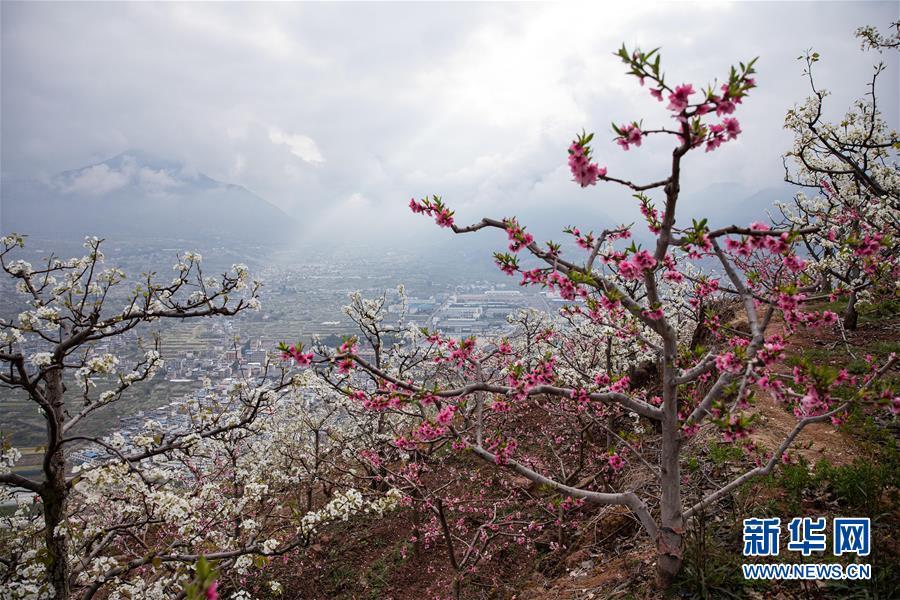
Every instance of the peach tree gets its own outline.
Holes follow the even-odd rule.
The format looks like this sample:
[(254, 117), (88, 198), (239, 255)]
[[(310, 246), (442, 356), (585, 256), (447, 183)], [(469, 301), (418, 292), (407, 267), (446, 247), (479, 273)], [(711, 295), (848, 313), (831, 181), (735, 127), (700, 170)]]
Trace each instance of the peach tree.
[[(661, 71), (659, 50), (629, 52), (624, 47), (616, 53), (628, 70), (663, 106), (668, 118), (656, 127), (637, 119), (613, 124), (614, 141), (624, 150), (639, 147), (650, 136), (672, 141), (668, 172), (646, 183), (610, 171), (596, 159), (594, 134), (581, 133), (568, 147), (568, 164), (576, 183), (587, 190), (600, 183), (618, 186), (634, 196), (636, 211), (653, 238), (647, 248), (631, 240), (634, 226), (610, 224), (599, 229), (568, 227), (573, 252), (552, 241), (540, 244), (515, 217), (485, 219), (460, 226), (451, 207), (438, 195), (409, 201), (412, 212), (432, 217), (437, 225), (462, 235), (495, 228), (507, 234), (508, 250), (494, 254), (498, 267), (525, 286), (540, 286), (569, 302), (559, 315), (519, 315), (506, 336), (459, 339), (434, 331), (392, 326), (397, 338), (392, 346), (377, 332), (385, 317), (378, 304), (361, 304), (356, 318), (364, 336), (349, 338), (337, 349), (285, 347), (285, 357), (315, 368), (335, 388), (381, 417), (380, 442), (370, 450), (381, 460), (404, 464), (423, 454), (446, 469), (432, 468), (434, 477), (445, 477), (448, 485), (473, 458), (524, 481), (537, 492), (566, 498), (565, 502), (628, 509), (655, 545), (659, 583), (669, 585), (682, 567), (686, 523), (748, 481), (773, 470), (805, 426), (839, 418), (854, 403), (886, 397), (875, 380), (894, 360), (853, 381), (847, 373), (798, 372), (788, 378), (777, 369), (791, 331), (835, 324), (834, 312), (809, 310), (803, 293), (805, 260), (794, 249), (801, 236), (815, 232), (817, 226), (774, 228), (760, 222), (711, 228), (705, 218), (685, 225), (677, 220), (685, 155), (720, 150), (743, 133), (734, 114), (756, 86), (753, 60), (731, 68), (724, 80), (701, 89), (690, 83), (672, 84)], [(791, 407), (799, 420), (776, 448), (758, 449), (758, 465), (711, 491), (699, 494), (681, 472), (686, 444), (703, 424), (718, 429), (724, 441), (746, 444), (755, 424), (757, 396), (762, 391)], [(722, 312), (722, 306), (740, 311), (744, 325), (733, 326)], [(836, 388), (853, 383), (853, 394), (834, 394)]]

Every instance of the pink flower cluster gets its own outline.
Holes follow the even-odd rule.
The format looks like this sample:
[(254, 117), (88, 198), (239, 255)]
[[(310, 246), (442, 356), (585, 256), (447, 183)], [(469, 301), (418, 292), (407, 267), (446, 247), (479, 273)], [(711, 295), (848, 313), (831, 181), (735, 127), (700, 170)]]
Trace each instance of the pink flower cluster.
[(641, 146), (643, 134), (640, 128), (636, 123), (622, 125), (618, 129), (619, 137), (616, 142), (627, 152), (632, 144), (637, 147)]
[(456, 406), (449, 405), (442, 408), (438, 413), (436, 417), (437, 423), (444, 425), (449, 425), (452, 421), (454, 415), (456, 411)]
[(507, 375), (507, 385), (512, 388), (516, 388), (516, 399), (523, 399), (527, 396), (530, 390), (539, 385), (552, 384), (555, 380), (555, 374), (556, 358), (551, 356), (542, 360), (535, 366), (533, 370), (526, 372), (522, 366), (517, 363), (511, 366)]
[(582, 234), (578, 227), (567, 230), (575, 239), (577, 245), (583, 249), (588, 250), (592, 250), (595, 242), (595, 239), (592, 233)]
[(719, 279), (705, 279), (707, 280), (702, 280), (695, 284), (693, 292), (693, 296), (689, 299), (689, 303), (694, 309), (701, 305), (703, 300), (718, 291), (719, 287)]
[(576, 182), (583, 187), (596, 184), (598, 178), (606, 176), (607, 170), (605, 167), (601, 168), (595, 163), (591, 162), (589, 158), (589, 148), (585, 145), (580, 144), (575, 140), (569, 147), (569, 156), (568, 163), (571, 171)]
[(644, 309), (641, 314), (646, 318), (650, 320), (661, 320), (665, 316), (662, 307), (659, 307), (651, 309)]
[(743, 362), (732, 352), (728, 352), (723, 354), (716, 356), (715, 361), (716, 368), (721, 372), (726, 372), (734, 374), (737, 374), (743, 371)]
[(619, 275), (628, 280), (636, 280), (641, 278), (643, 274), (655, 268), (658, 262), (648, 250), (639, 250), (633, 254), (630, 260), (623, 260), (618, 263)]
[(630, 381), (630, 377), (626, 375), (622, 377), (613, 383), (609, 388), (610, 391), (616, 393), (623, 393), (629, 390), (631, 382)]
[[(476, 341), (474, 337), (470, 337), (464, 339), (459, 342), (453, 339), (447, 340), (447, 346), (451, 351), (449, 361), (454, 363), (458, 367), (464, 366), (470, 359), (476, 348)], [(437, 358), (435, 362), (440, 362)]]
[(531, 285), (542, 285), (546, 283), (546, 273), (540, 269), (536, 268), (522, 272), (522, 280), (520, 285), (524, 286)]
[(757, 358), (761, 360), (764, 366), (768, 366), (778, 360), (783, 358), (786, 345), (782, 337), (775, 335), (764, 342), (762, 347), (757, 353)]
[(552, 289), (556, 288), (563, 299), (569, 300), (573, 300), (578, 296), (585, 296), (586, 292), (581, 287), (576, 285), (571, 279), (555, 271), (546, 278), (546, 285)]
[(739, 439), (749, 438), (749, 433), (753, 430), (745, 424), (745, 420), (738, 414), (731, 414), (725, 422), (722, 433), (723, 440), (727, 442), (733, 442)]
[(872, 256), (879, 252), (881, 247), (881, 242), (884, 236), (880, 233), (876, 232), (864, 236), (854, 251), (857, 256)]
[(645, 218), (648, 225), (648, 229), (653, 233), (658, 235), (661, 230), (662, 224), (660, 220), (658, 211), (650, 202), (649, 198), (643, 197), (641, 201), (640, 209)]
[(721, 124), (713, 124), (708, 127), (709, 132), (706, 141), (706, 152), (712, 151), (718, 148), (724, 142), (736, 139), (738, 135), (742, 132), (738, 120), (734, 118), (725, 118)]
[(590, 403), (590, 398), (589, 394), (587, 390), (583, 388), (576, 389), (578, 390), (573, 389), (571, 393), (571, 398), (577, 402), (578, 408), (579, 412), (585, 409)]
[(363, 394), (362, 404), (367, 410), (382, 411), (389, 409), (395, 409), (401, 406), (403, 398), (401, 396), (394, 394), (377, 394), (367, 395)]
[[(685, 110), (689, 104), (689, 97), (695, 93), (692, 84), (683, 84), (676, 87), (674, 91), (668, 97), (669, 101), (668, 110), (679, 113)], [(658, 96), (651, 91), (652, 94), (660, 100), (662, 100), (661, 90)]]
[(446, 428), (434, 424), (426, 420), (421, 423), (414, 433), (415, 438), (421, 441), (426, 442), (433, 441), (446, 433)]
[(283, 351), (281, 356), (283, 360), (293, 360), (301, 367), (308, 367), (311, 363), (314, 356), (313, 353), (302, 353), (302, 344), (297, 344), (295, 345), (291, 345), (287, 350)]
[(532, 243), (534, 239), (532, 235), (525, 232), (525, 228), (520, 225), (515, 218), (504, 219), (504, 224), (510, 241), (509, 248), (511, 252), (518, 252)]
[(425, 198), (421, 201), (416, 201), (414, 197), (409, 201), (409, 206), (412, 211), (417, 214), (424, 214), (433, 216), (437, 225), (448, 228), (453, 227), (454, 223), (453, 212), (443, 204), (439, 197), (436, 196), (431, 199)]
[(625, 466), (625, 461), (620, 455), (613, 453), (608, 458), (608, 463), (613, 472), (618, 472), (622, 470)]
[(494, 459), (496, 464), (501, 465), (506, 465), (512, 457), (517, 448), (518, 444), (515, 439), (508, 439), (504, 440), (500, 438), (490, 439), (484, 440), (488, 450), (495, 454)]

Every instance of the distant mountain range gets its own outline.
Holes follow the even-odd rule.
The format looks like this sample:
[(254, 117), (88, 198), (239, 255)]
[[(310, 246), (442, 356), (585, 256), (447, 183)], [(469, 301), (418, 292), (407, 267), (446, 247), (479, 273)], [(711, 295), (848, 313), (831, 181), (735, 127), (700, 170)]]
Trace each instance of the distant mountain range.
[(179, 239), (193, 241), (237, 239), (243, 241), (276, 242), (289, 239), (299, 228), (298, 223), (284, 212), (242, 186), (217, 181), (176, 161), (161, 159), (137, 150), (130, 150), (103, 162), (60, 173), (46, 180), (3, 181), (0, 192), (0, 229), (4, 234), (13, 231), (33, 235), (68, 239), (88, 235), (126, 237)]
[[(100, 163), (66, 171), (44, 180), (3, 180), (0, 189), (0, 232), (7, 233), (13, 231), (50, 239), (75, 240), (91, 235), (114, 238), (181, 240), (190, 243), (239, 241), (243, 244), (277, 245), (283, 242), (300, 242), (301, 224), (243, 186), (220, 182), (175, 161), (157, 158), (139, 150), (130, 150)], [(794, 194), (791, 186), (781, 183), (762, 189), (725, 181), (696, 189), (682, 189), (677, 226), (689, 226), (692, 218), (707, 217), (712, 228), (767, 219), (766, 213), (776, 200), (787, 200)], [(586, 196), (584, 204), (569, 206), (563, 213), (543, 206), (524, 208), (516, 215), (538, 239), (562, 241), (568, 237), (560, 232), (567, 225), (576, 225), (583, 230), (596, 230), (638, 220), (634, 233), (639, 242), (653, 241), (640, 220), (636, 201), (603, 202)], [(397, 236), (394, 228), (370, 225), (364, 239), (378, 248), (414, 246), (440, 252), (451, 252), (463, 242), (431, 231), (427, 237)], [(466, 246), (496, 250), (503, 245), (503, 234), (466, 237)], [(339, 243), (320, 226), (302, 236)], [(496, 217), (510, 216), (486, 209), (484, 215)], [(658, 191), (653, 197), (662, 205)]]

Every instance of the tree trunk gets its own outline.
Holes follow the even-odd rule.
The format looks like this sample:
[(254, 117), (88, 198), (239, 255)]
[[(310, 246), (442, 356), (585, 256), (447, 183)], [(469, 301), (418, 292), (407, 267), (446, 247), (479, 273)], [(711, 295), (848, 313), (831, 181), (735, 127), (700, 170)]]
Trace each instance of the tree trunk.
[(47, 577), (55, 592), (54, 600), (68, 600), (70, 596), (69, 581), (68, 541), (64, 526), (66, 517), (68, 490), (66, 486), (66, 463), (62, 441), (62, 425), (64, 421), (64, 391), (61, 369), (47, 371), (45, 393), (52, 413), (47, 415), (48, 441), (43, 467), (46, 479), (40, 495), (44, 508), (45, 532), (45, 541), (47, 553)]
[(857, 300), (857, 296), (856, 291), (852, 291), (850, 294), (847, 307), (844, 313), (843, 326), (845, 330), (854, 331), (857, 329), (858, 323), (858, 312), (856, 308)]
[[(45, 542), (48, 554), (47, 576), (55, 592), (54, 600), (68, 600), (70, 594), (68, 576), (69, 571), (67, 534), (58, 531), (60, 525), (64, 524), (66, 516), (66, 507), (67, 501), (65, 487), (64, 476), (60, 476), (60, 481), (46, 487), (42, 499), (44, 507), (45, 533)], [(60, 475), (64, 474), (64, 470), (60, 470)], [(57, 486), (61, 481), (62, 487)], [(63, 454), (59, 451), (57, 455)]]
[(668, 339), (665, 343), (665, 361), (663, 375), (663, 391), (664, 395), (662, 433), (662, 444), (660, 457), (661, 485), (660, 526), (657, 542), (657, 570), (658, 584), (663, 588), (669, 587), (674, 581), (682, 567), (684, 527), (682, 511), (680, 466), (679, 458), (681, 438), (677, 404), (677, 388), (675, 381), (674, 359), (676, 350), (674, 341)]

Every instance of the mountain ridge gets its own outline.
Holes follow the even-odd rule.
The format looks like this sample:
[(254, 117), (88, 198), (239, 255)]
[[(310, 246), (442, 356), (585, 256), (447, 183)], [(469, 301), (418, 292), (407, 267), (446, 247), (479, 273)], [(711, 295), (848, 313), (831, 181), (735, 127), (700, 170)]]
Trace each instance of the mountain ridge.
[(60, 172), (47, 179), (3, 180), (0, 184), (0, 230), (64, 238), (89, 235), (177, 238), (201, 241), (211, 239), (252, 239), (273, 242), (287, 241), (299, 228), (299, 224), (289, 215), (242, 185), (219, 181), (176, 160), (160, 158), (140, 150), (127, 150), (104, 161)]

